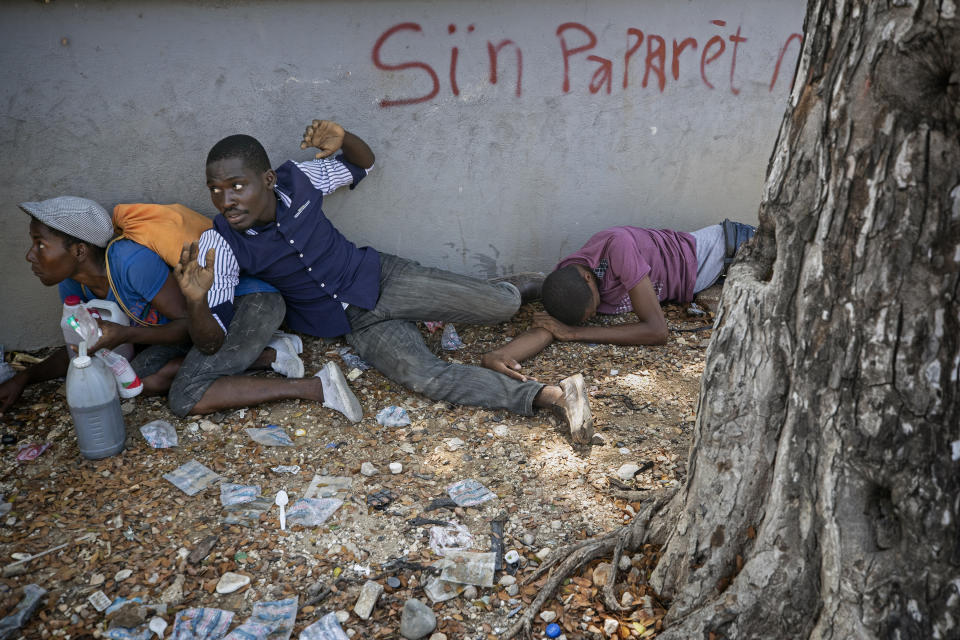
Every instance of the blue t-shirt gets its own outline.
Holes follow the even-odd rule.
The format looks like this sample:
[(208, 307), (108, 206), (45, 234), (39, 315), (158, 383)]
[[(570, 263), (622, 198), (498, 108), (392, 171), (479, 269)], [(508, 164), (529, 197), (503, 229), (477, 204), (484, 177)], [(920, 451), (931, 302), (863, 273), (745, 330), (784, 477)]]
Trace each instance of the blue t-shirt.
[[(135, 316), (147, 324), (161, 325), (170, 321), (152, 307), (151, 302), (163, 286), (170, 274), (170, 269), (158, 254), (137, 243), (127, 239), (121, 239), (109, 246), (107, 257), (113, 282), (123, 304)], [(59, 292), (62, 300), (71, 295), (77, 295), (85, 302), (94, 299), (92, 293), (78, 282), (69, 278), (59, 283)], [(118, 303), (117, 299), (112, 290), (107, 293), (106, 300)]]
[[(107, 257), (113, 282), (123, 303), (132, 314), (147, 324), (156, 325), (166, 324), (169, 320), (152, 307), (151, 302), (171, 275), (171, 270), (158, 254), (142, 245), (127, 239), (120, 239), (109, 246)], [(239, 296), (259, 292), (277, 292), (274, 287), (258, 279), (245, 276), (240, 278), (235, 295)], [(59, 291), (62, 302), (67, 296), (78, 295), (84, 303), (94, 299), (92, 293), (78, 282), (72, 279), (66, 279), (59, 284)], [(107, 295), (107, 301), (118, 303), (111, 289)]]

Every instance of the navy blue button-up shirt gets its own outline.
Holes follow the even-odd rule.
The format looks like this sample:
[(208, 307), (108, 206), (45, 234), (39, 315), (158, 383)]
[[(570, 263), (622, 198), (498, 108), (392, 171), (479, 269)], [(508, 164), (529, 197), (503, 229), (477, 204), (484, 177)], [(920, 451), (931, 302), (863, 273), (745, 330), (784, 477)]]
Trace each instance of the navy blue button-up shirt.
[[(218, 248), (215, 269), (215, 283), (208, 298), (212, 311), (225, 330), (232, 315), (232, 294), (224, 297), (223, 292), (233, 280), (232, 271), (256, 277), (272, 285), (283, 295), (287, 308), (286, 323), (293, 330), (321, 337), (332, 337), (351, 332), (344, 306), (354, 305), (367, 309), (375, 307), (379, 294), (380, 259), (376, 250), (370, 247), (358, 248), (343, 236), (324, 215), (321, 206), (324, 193), (296, 163), (288, 161), (276, 170), (278, 200), (275, 221), (243, 232), (234, 231), (221, 215), (214, 218), (214, 229), (205, 233), (201, 243), (201, 256), (205, 255), (204, 242)], [(352, 173), (352, 188), (366, 175), (366, 171), (340, 158), (336, 159)], [(227, 245), (210, 238), (209, 234), (219, 235)]]

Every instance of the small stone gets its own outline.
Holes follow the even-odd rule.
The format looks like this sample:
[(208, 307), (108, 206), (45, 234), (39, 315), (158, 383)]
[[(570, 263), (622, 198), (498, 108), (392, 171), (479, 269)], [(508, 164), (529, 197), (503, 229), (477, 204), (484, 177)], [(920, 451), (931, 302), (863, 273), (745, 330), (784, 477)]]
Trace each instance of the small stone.
[(551, 523), (551, 528), (556, 531), (559, 531), (562, 527), (562, 522), (559, 520), (553, 520)]
[(250, 577), (248, 576), (232, 572), (226, 572), (221, 577), (216, 586), (216, 592), (219, 594), (228, 594), (234, 592), (250, 583)]
[(100, 573), (96, 573), (91, 576), (89, 584), (91, 586), (98, 586), (104, 583), (105, 579), (104, 575)]
[(623, 481), (631, 481), (641, 468), (635, 464), (629, 463), (623, 465), (617, 470), (616, 474), (619, 479)]
[(601, 562), (594, 568), (592, 576), (594, 586), (601, 586), (607, 583), (608, 580), (614, 571), (613, 566), (609, 563)]
[(509, 435), (509, 427), (506, 425), (500, 424), (494, 427), (493, 432), (497, 437), (505, 437)]
[(538, 560), (542, 562), (548, 557), (552, 550), (550, 547), (544, 547), (535, 553)]
[(522, 538), (523, 542), (526, 546), (531, 546), (535, 543), (536, 539), (535, 534), (528, 532), (523, 534)]
[(516, 579), (513, 575), (505, 574), (500, 577), (499, 584), (503, 586), (508, 586), (512, 585), (516, 583)]
[(121, 411), (123, 415), (128, 415), (132, 413), (135, 409), (136, 405), (133, 401), (129, 401), (121, 404)]
[(375, 465), (370, 462), (364, 462), (361, 466), (360, 473), (365, 476), (370, 477), (378, 474), (378, 471)]
[(622, 571), (629, 571), (632, 566), (631, 558), (627, 555), (621, 555), (618, 564), (618, 568)]
[(401, 615), (400, 634), (408, 640), (418, 640), (433, 632), (436, 627), (436, 617), (432, 609), (422, 602), (415, 599), (405, 601)]
[(335, 616), (340, 623), (342, 624), (346, 623), (349, 619), (350, 615), (348, 611), (344, 610), (338, 610), (335, 612)]
[(207, 419), (203, 419), (199, 421), (199, 428), (205, 432), (211, 432), (219, 429), (221, 426)]
[(550, 623), (554, 621), (557, 616), (556, 612), (551, 610), (547, 610), (540, 613), (540, 617), (544, 623)]
[(629, 591), (625, 591), (621, 597), (620, 603), (622, 607), (627, 608), (631, 608), (635, 600), (633, 593)]
[(363, 620), (368, 620), (377, 601), (384, 590), (383, 586), (376, 582), (367, 579), (363, 586), (353, 610), (355, 614)]
[(458, 438), (451, 438), (444, 441), (449, 451), (453, 452), (463, 447), (465, 443), (462, 439)]
[(606, 618), (604, 621), (603, 631), (606, 636), (610, 637), (614, 636), (619, 628), (619, 622), (612, 618)]
[(623, 455), (627, 455), (631, 452), (629, 448), (625, 446), (620, 446), (618, 449), (618, 453), (622, 454)]
[(114, 581), (118, 583), (124, 581), (132, 575), (132, 570), (128, 569), (124, 569), (117, 572), (114, 577)]
[(443, 633), (439, 632), (432, 634), (429, 639), (430, 640), (447, 640), (447, 635)]
[(183, 574), (178, 574), (175, 579), (174, 582), (163, 591), (160, 598), (163, 603), (170, 605), (175, 605), (180, 603), (183, 599), (183, 588), (185, 577)]
[(510, 584), (506, 589), (507, 594), (512, 597), (516, 596), (519, 592), (519, 584)]
[(476, 587), (472, 585), (468, 585), (463, 592), (463, 596), (467, 601), (471, 601), (476, 599), (478, 595), (478, 591)]
[(388, 465), (391, 474), (397, 475), (401, 473), (403, 469), (403, 465), (398, 462), (393, 462)]

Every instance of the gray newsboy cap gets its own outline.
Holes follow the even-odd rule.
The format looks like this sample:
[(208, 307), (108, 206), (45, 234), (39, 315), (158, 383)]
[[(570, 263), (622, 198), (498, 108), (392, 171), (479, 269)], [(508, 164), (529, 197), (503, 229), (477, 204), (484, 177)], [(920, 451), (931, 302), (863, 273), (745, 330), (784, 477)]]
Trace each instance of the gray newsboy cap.
[(19, 207), (25, 212), (52, 228), (99, 247), (106, 247), (113, 235), (113, 225), (111, 215), (99, 204), (91, 200), (73, 196), (62, 196), (42, 201), (20, 203)]

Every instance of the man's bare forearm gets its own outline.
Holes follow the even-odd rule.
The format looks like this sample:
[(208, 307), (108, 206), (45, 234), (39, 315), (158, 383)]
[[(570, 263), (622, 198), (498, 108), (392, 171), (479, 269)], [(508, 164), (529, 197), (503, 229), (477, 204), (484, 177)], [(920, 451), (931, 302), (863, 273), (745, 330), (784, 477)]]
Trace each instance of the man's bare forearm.
[(662, 344), (667, 341), (669, 334), (665, 324), (630, 323), (626, 324), (607, 326), (581, 326), (575, 327), (573, 341), (589, 343), (596, 343), (622, 345), (651, 345)]
[(365, 169), (372, 167), (375, 161), (375, 156), (371, 149), (362, 139), (348, 131), (344, 131), (344, 136), (341, 149), (346, 160)]
[(518, 336), (511, 341), (498, 348), (492, 352), (504, 357), (511, 358), (520, 362), (539, 353), (553, 342), (553, 335), (545, 329), (539, 328), (535, 328), (527, 331)]
[(203, 353), (209, 355), (217, 352), (222, 345), (225, 337), (223, 330), (211, 312), (206, 300), (196, 301), (187, 300), (187, 306), (189, 317), (189, 335), (194, 345)]

